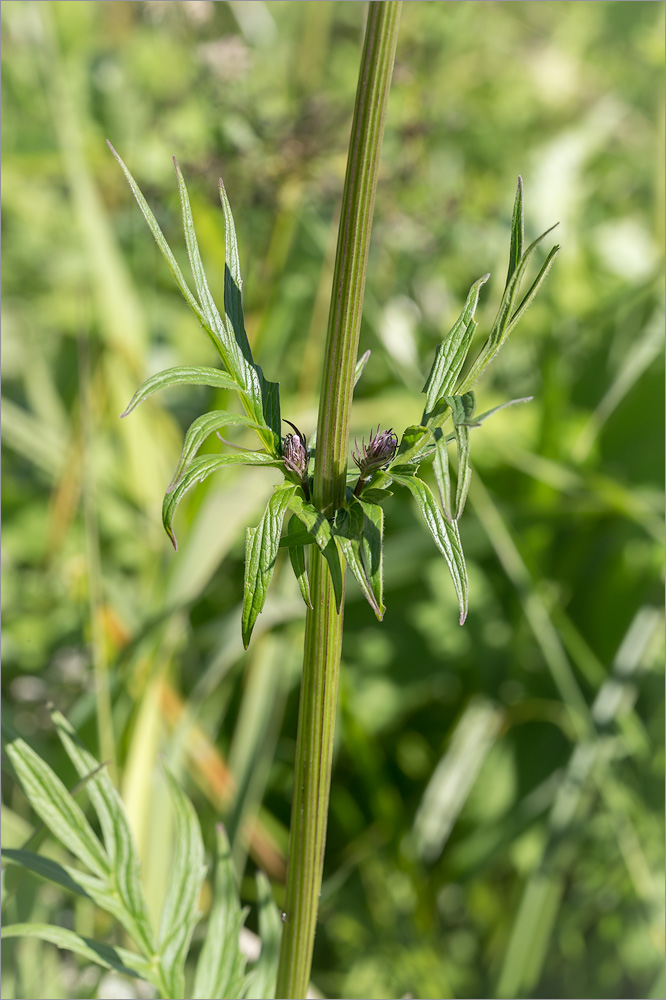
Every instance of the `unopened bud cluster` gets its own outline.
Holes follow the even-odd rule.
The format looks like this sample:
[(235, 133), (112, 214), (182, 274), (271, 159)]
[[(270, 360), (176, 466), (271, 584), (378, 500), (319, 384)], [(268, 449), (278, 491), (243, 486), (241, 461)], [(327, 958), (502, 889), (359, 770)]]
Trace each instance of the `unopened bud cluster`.
[(295, 434), (289, 434), (285, 437), (283, 445), (282, 454), (285, 467), (290, 471), (296, 474), (302, 482), (307, 482), (307, 478), (309, 459), (309, 452), (305, 435), (300, 432), (293, 424), (289, 424), (294, 428)]

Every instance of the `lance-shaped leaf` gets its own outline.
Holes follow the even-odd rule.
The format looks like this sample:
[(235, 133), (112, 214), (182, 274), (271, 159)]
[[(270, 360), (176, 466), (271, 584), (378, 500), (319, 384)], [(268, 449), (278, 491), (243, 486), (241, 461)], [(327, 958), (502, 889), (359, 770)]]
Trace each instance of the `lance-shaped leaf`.
[(24, 791), (32, 806), (49, 829), (76, 857), (102, 880), (108, 881), (110, 871), (108, 858), (81, 809), (53, 770), (22, 739), (16, 739), (7, 745), (6, 750)]
[(553, 247), (533, 284), (525, 297), (516, 309), (516, 301), (526, 269), (534, 253), (541, 242), (555, 227), (553, 226), (536, 239), (521, 256), (508, 281), (500, 303), (499, 309), (487, 340), (457, 391), (462, 394), (471, 388), (502, 347), (511, 331), (534, 299), (559, 250), (559, 246)]
[(246, 528), (246, 543), (244, 585), (244, 596), (242, 614), (242, 635), (244, 647), (248, 647), (250, 639), (257, 617), (262, 610), (273, 573), (278, 550), (284, 516), (297, 487), (285, 482), (275, 490), (268, 502), (265, 512), (257, 528)]
[(441, 436), (436, 442), (433, 465), (435, 477), (439, 492), (441, 505), (446, 518), (449, 522), (453, 522), (451, 490), (450, 463), (448, 453), (447, 439)]
[(382, 598), (382, 570), (383, 510), (376, 505), (354, 500), (349, 509), (339, 511), (335, 521), (334, 530), (346, 561), (377, 618), (382, 621), (385, 609)]
[(338, 612), (342, 599), (343, 576), (337, 544), (330, 524), (325, 515), (296, 492), (290, 499), (289, 508), (295, 514), (311, 536), (327, 561), (331, 575)]
[(507, 407), (532, 401), (534, 397), (530, 396), (510, 400), (498, 405), (487, 411), (484, 411), (482, 414), (474, 415), (474, 420), (472, 426), (479, 426), (497, 412)]
[(281, 435), (281, 421), (279, 391), (279, 385), (264, 378), (262, 368), (254, 363), (249, 343), (245, 329), (241, 295), (242, 284), (236, 231), (230, 205), (222, 179), (219, 180), (219, 191), (225, 222), (225, 263), (224, 304), (226, 320), (229, 326), (229, 333), (235, 340), (245, 360), (255, 371), (259, 386), (264, 421), (273, 433), (273, 452), (279, 455)]
[(254, 1000), (273, 1000), (275, 993), (280, 946), (282, 935), (282, 924), (279, 911), (273, 899), (270, 884), (263, 872), (258, 872), (256, 877), (257, 887), (259, 932), (261, 940), (261, 951), (256, 964), (249, 977), (246, 995)]
[(27, 923), (3, 925), (1, 936), (3, 940), (18, 937), (30, 937), (54, 944), (60, 949), (69, 950), (96, 964), (128, 976), (142, 978), (158, 987), (153, 966), (144, 958), (122, 947), (109, 945), (80, 935), (70, 930), (54, 925)]
[(446, 561), (451, 575), (458, 600), (460, 615), (460, 625), (464, 623), (468, 608), (468, 583), (466, 567), (457, 523), (446, 520), (443, 516), (429, 487), (422, 481), (414, 476), (393, 475), (394, 481), (404, 486), (411, 492), (438, 547)]
[(512, 218), (509, 261), (506, 283), (505, 288), (509, 282), (523, 254), (524, 238), (524, 218), (523, 185), (522, 177), (519, 176)]
[(213, 410), (205, 413), (193, 421), (186, 434), (177, 469), (167, 491), (172, 491), (196, 455), (199, 449), (207, 438), (222, 427), (230, 425), (236, 426), (240, 425), (257, 429), (257, 425), (249, 417), (222, 410)]
[(25, 849), (2, 849), (1, 854), (3, 865), (11, 865), (20, 867), (71, 892), (86, 898), (91, 898), (77, 880), (77, 871), (72, 872), (69, 866), (62, 865), (51, 859)]
[(216, 859), (212, 907), (207, 922), (206, 936), (197, 964), (193, 992), (193, 1000), (209, 1000), (214, 997), (234, 997), (244, 995), (240, 991), (243, 984), (246, 960), (239, 947), (240, 932), (245, 918), (245, 912), (240, 908), (229, 843), (223, 826), (217, 826)]
[[(292, 567), (298, 583), (304, 602), (310, 610), (313, 606), (311, 600), (309, 581), (306, 564), (304, 544), (291, 544), (291, 542), (286, 542), (289, 548), (289, 555)], [(297, 534), (304, 534), (309, 543), (314, 541), (307, 533), (297, 531), (298, 521), (297, 515), (292, 515), (288, 527), (288, 533), (287, 538), (292, 538)], [(281, 539), (281, 546), (284, 539)]]
[(467, 497), (471, 480), (471, 468), (469, 460), (469, 434), (476, 403), (475, 394), (471, 391), (461, 396), (445, 397), (451, 409), (457, 448), (458, 460), (455, 519), (458, 520), (462, 514)]
[(192, 384), (241, 391), (239, 386), (231, 376), (217, 369), (206, 367), (174, 367), (151, 376), (143, 383), (135, 393), (127, 407), (121, 416), (125, 417), (147, 398), (156, 392), (167, 387), (180, 384)]
[(97, 769), (93, 777), (87, 782), (86, 789), (100, 822), (111, 870), (111, 882), (126, 912), (126, 918), (121, 921), (147, 956), (154, 952), (153, 935), (141, 881), (139, 861), (123, 803), (106, 770), (99, 770), (98, 762), (81, 743), (72, 727), (62, 714), (52, 708), (51, 713), (59, 738), (78, 773), (82, 778)]
[(168, 990), (167, 995), (175, 998), (184, 996), (184, 977), (185, 961), (193, 930), (199, 918), (198, 901), (206, 870), (204, 863), (204, 850), (199, 823), (193, 805), (169, 772), (165, 772), (175, 814), (174, 856), (170, 868), (168, 885), (161, 916), (158, 949), (163, 980)]
[(280, 467), (282, 463), (281, 459), (274, 458), (265, 452), (253, 451), (241, 451), (234, 453), (219, 455), (209, 455), (201, 456), (192, 460), (189, 467), (176, 484), (164, 497), (162, 509), (162, 518), (165, 529), (176, 550), (177, 543), (172, 526), (173, 517), (176, 509), (182, 498), (192, 487), (208, 478), (213, 473), (230, 465), (257, 465), (269, 467)]
[(450, 332), (437, 349), (433, 365), (423, 390), (426, 395), (426, 404), (421, 423), (425, 425), (438, 400), (443, 396), (450, 395), (455, 386), (467, 355), (477, 325), (473, 319), (478, 302), (480, 289), (490, 277), (488, 273), (476, 281), (470, 289), (464, 308)]

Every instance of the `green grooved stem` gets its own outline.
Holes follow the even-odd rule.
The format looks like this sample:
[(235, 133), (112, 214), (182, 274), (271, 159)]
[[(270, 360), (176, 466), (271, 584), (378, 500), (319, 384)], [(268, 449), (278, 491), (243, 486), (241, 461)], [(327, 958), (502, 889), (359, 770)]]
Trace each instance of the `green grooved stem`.
[[(317, 430), (317, 452), (313, 497), (315, 505), (330, 517), (345, 499), (350, 413), (379, 161), (402, 3), (395, 0), (370, 0), (350, 142), (333, 281)], [(276, 996), (285, 1000), (301, 1000), (306, 997), (309, 981), (323, 868), (343, 627), (343, 603), (338, 614), (328, 566), (318, 550), (311, 546), (310, 571), (313, 610), (307, 611), (303, 671), (300, 700), (284, 924), (277, 981)]]

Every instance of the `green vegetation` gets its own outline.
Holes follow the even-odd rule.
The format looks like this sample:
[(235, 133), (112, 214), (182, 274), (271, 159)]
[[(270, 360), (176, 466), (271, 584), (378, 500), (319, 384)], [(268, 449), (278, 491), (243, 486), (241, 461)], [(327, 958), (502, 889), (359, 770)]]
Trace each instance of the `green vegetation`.
[[(330, 821), (312, 981), (325, 996), (657, 997), (663, 992), (663, 688), (662, 684), (663, 290), (663, 4), (650, 3), (465, 3), (405, 4), (382, 158), (360, 349), (373, 351), (356, 390), (350, 433), (418, 425), (424, 377), (478, 274), (492, 270), (475, 317), (487, 332), (506, 279), (506, 242), (516, 175), (526, 180), (528, 242), (557, 218), (563, 253), (537, 300), (477, 391), (484, 412), (517, 395), (534, 401), (498, 413), (474, 437), (474, 470), (461, 531), (469, 575), (469, 613), (463, 629), (447, 566), (423, 530), (408, 490), (396, 490), (386, 522), (382, 625), (352, 579), (348, 585)], [(186, 265), (170, 156), (178, 155), (214, 300), (224, 300), (225, 233), (214, 183), (223, 175), (238, 231), (247, 337), (268, 378), (280, 381), (282, 413), (308, 436), (313, 432), (345, 158), (364, 19), (361, 3), (3, 3), (3, 296), (4, 731), (27, 740), (71, 788), (80, 779), (44, 705), (52, 699), (120, 789), (142, 863), (148, 921), (157, 933), (186, 810), (160, 759), (195, 801), (209, 861), (216, 854), (215, 825), (222, 818), (252, 930), (268, 899), (263, 870), (282, 903), (305, 607), (283, 552), (247, 654), (241, 640), (244, 528), (258, 522), (280, 472), (232, 465), (185, 496), (176, 513), (177, 555), (160, 528), (160, 503), (178, 462), (185, 429), (204, 411), (238, 410), (239, 420), (217, 425), (241, 449), (254, 446), (233, 390), (185, 385), (154, 396), (126, 420), (117, 419), (139, 383), (164, 368), (211, 366), (213, 350), (179, 296), (104, 140), (108, 137), (131, 166), (183, 271)], [(132, 983), (40, 940), (3, 941), (3, 997), (128, 996)], [(5, 871), (4, 923), (34, 922), (106, 942), (121, 956), (128, 941), (92, 900), (12, 868)], [(3, 847), (21, 849), (35, 829), (35, 817), (11, 774), (4, 787)], [(64, 872), (72, 857), (42, 830), (39, 853)], [(94, 827), (102, 819), (91, 784), (76, 797)], [(186, 988), (205, 943), (195, 927)], [(221, 446), (210, 436), (199, 452), (215, 462)], [(199, 904), (208, 913), (214, 893), (208, 875)], [(465, 456), (465, 424), (458, 419), (456, 446)], [(466, 476), (450, 503), (462, 507)]]

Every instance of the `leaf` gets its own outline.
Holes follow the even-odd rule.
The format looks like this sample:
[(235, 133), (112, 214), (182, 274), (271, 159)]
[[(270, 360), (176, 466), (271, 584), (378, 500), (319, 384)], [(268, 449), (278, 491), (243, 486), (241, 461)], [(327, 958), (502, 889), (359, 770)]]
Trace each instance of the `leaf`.
[(121, 417), (125, 417), (149, 396), (162, 389), (176, 384), (192, 384), (209, 386), (237, 391), (242, 391), (239, 386), (231, 376), (217, 369), (208, 367), (174, 367), (151, 376), (143, 383), (135, 393)]
[(216, 833), (216, 859), (213, 901), (207, 923), (206, 936), (198, 959), (193, 990), (193, 1000), (208, 1000), (212, 998), (235, 997), (240, 995), (240, 988), (244, 977), (246, 960), (239, 947), (240, 932), (246, 914), (240, 909), (228, 838), (223, 827), (218, 825)]
[(82, 863), (103, 880), (108, 880), (110, 872), (108, 860), (101, 845), (82, 811), (65, 786), (48, 765), (22, 739), (16, 739), (7, 745), (6, 750), (24, 791), (32, 806), (50, 830)]
[(112, 946), (81, 936), (70, 930), (53, 925), (29, 923), (20, 923), (3, 926), (1, 934), (2, 939), (21, 937), (31, 937), (54, 944), (59, 948), (71, 951), (105, 968), (113, 969), (121, 974), (143, 979), (156, 985), (155, 975), (150, 963), (140, 956), (126, 949), (116, 946)]
[(525, 403), (532, 401), (534, 397), (530, 396), (530, 397), (517, 398), (503, 403), (479, 415), (475, 415), (474, 420), (475, 425), (481, 425), (486, 420), (497, 412), (505, 408), (516, 404)]
[(224, 305), (226, 318), (230, 325), (230, 331), (239, 347), (242, 355), (255, 372), (258, 380), (263, 415), (266, 425), (271, 429), (273, 436), (273, 452), (279, 455), (281, 436), (281, 416), (278, 384), (265, 379), (261, 366), (255, 365), (245, 329), (241, 295), (242, 285), (236, 231), (231, 208), (222, 179), (219, 180), (219, 192), (225, 220), (225, 260)]
[(216, 410), (205, 413), (193, 421), (186, 434), (178, 466), (167, 492), (172, 491), (206, 439), (221, 427), (229, 425), (241, 425), (257, 429), (257, 425), (249, 417), (222, 410)]
[(469, 440), (469, 434), (476, 403), (474, 393), (470, 391), (462, 396), (446, 397), (451, 409), (458, 456), (455, 520), (459, 519), (463, 511), (469, 490), (472, 472), (469, 460), (470, 445)]
[(430, 429), (422, 425), (413, 425), (406, 428), (403, 434), (398, 451), (393, 461), (397, 464), (403, 464), (407, 462), (419, 462), (432, 450), (432, 438)]
[(426, 394), (426, 404), (421, 423), (425, 425), (431, 412), (441, 397), (451, 394), (455, 386), (469, 349), (476, 326), (474, 316), (478, 302), (481, 287), (488, 279), (490, 275), (486, 274), (476, 281), (471, 287), (464, 307), (458, 319), (449, 333), (437, 349), (434, 362), (423, 390)]
[(176, 998), (184, 996), (185, 985), (184, 978), (185, 961), (193, 930), (199, 918), (198, 901), (206, 870), (204, 863), (204, 850), (199, 823), (192, 804), (171, 774), (166, 769), (165, 774), (175, 813), (174, 857), (172, 861), (168, 886), (161, 916), (158, 949), (164, 981), (169, 991), (167, 995)]
[[(154, 954), (154, 940), (141, 880), (140, 865), (123, 803), (106, 770), (99, 770), (87, 783), (87, 791), (100, 822), (111, 870), (110, 879), (127, 913), (122, 922), (139, 947), (148, 955)], [(80, 776), (84, 777), (99, 766), (97, 761), (80, 742), (73, 728), (62, 714), (52, 708), (51, 715), (61, 742)]]
[(356, 363), (354, 381), (354, 389), (359, 381), (368, 362), (371, 355), (371, 350), (367, 350)]
[(302, 546), (315, 544), (314, 537), (305, 530), (299, 530), (291, 531), (281, 537), (279, 548), (290, 548), (296, 546)]
[(272, 1000), (275, 994), (282, 930), (282, 923), (279, 911), (273, 899), (270, 883), (263, 872), (258, 872), (256, 878), (257, 886), (259, 930), (261, 941), (261, 952), (254, 968), (248, 978), (248, 986), (246, 995), (254, 1000)]
[(493, 326), (485, 343), (458, 390), (460, 394), (470, 389), (493, 359), (504, 344), (509, 334), (533, 299), (559, 250), (559, 246), (553, 247), (537, 278), (519, 307), (514, 311), (515, 303), (525, 271), (534, 253), (541, 242), (555, 227), (553, 226), (538, 237), (524, 252), (507, 283)]
[[(309, 581), (305, 559), (305, 549), (303, 544), (289, 545), (289, 553), (291, 564), (299, 586), (304, 602), (310, 610), (313, 606), (311, 600)], [(296, 534), (293, 527), (299, 522), (294, 514), (290, 520), (288, 528), (289, 534)], [(313, 541), (307, 534), (308, 541)]]
[(519, 176), (513, 211), (511, 233), (509, 263), (505, 288), (509, 282), (523, 254), (524, 236), (524, 215), (523, 192), (523, 184), (522, 177)]
[[(339, 510), (334, 527), (335, 534), (347, 563), (378, 620), (382, 620), (385, 609), (382, 600), (382, 556), (383, 510), (370, 503), (364, 504), (355, 499), (349, 510)], [(378, 514), (372, 513), (373, 506)], [(370, 537), (366, 539), (366, 532)]]
[(193, 486), (205, 480), (213, 473), (230, 465), (257, 465), (269, 467), (282, 467), (282, 460), (273, 457), (265, 452), (253, 451), (241, 451), (234, 453), (219, 455), (206, 455), (192, 460), (187, 470), (172, 489), (166, 493), (163, 501), (162, 512), (163, 525), (177, 551), (177, 543), (172, 526), (173, 517), (176, 509), (182, 498)]
[[(155, 240), (169, 267), (184, 298), (203, 326), (206, 328), (205, 318), (197, 301), (187, 285), (177, 262), (152, 212), (133, 177), (122, 159), (107, 139), (107, 145), (116, 159), (124, 173)], [(207, 331), (217, 348), (217, 342), (211, 330)]]
[(335, 595), (337, 609), (339, 612), (342, 599), (343, 579), (338, 548), (329, 522), (323, 513), (302, 497), (299, 493), (294, 493), (289, 502), (289, 508), (298, 518), (312, 537), (328, 563)]
[(4, 863), (20, 867), (42, 878), (59, 885), (66, 890), (87, 898), (91, 898), (76, 879), (76, 874), (72, 875), (68, 866), (64, 866), (48, 858), (28, 850), (20, 849), (2, 849), (1, 855)]
[(372, 504), (380, 504), (393, 495), (392, 491), (385, 489), (381, 489), (373, 487), (370, 487), (363, 490), (361, 497), (362, 500)]
[(242, 614), (242, 634), (244, 646), (247, 650), (256, 619), (263, 608), (273, 572), (278, 551), (284, 516), (297, 487), (292, 484), (284, 483), (275, 490), (269, 501), (262, 519), (257, 527), (246, 529), (246, 546), (244, 584), (244, 596)]
[(412, 494), (436, 543), (447, 563), (458, 599), (460, 614), (460, 624), (464, 624), (468, 608), (468, 584), (466, 567), (457, 522), (451, 523), (444, 518), (427, 484), (415, 477), (398, 475), (394, 475), (395, 482), (406, 487)]

